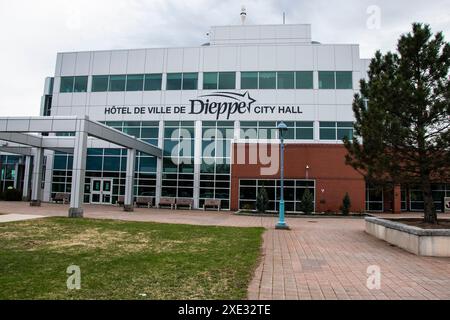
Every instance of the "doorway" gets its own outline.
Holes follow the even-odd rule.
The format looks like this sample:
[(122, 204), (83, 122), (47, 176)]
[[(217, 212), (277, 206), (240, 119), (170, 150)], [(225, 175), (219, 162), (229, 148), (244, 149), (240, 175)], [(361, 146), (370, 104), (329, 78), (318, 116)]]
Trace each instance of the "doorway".
[(90, 203), (93, 204), (112, 204), (112, 187), (113, 179), (95, 178), (91, 180), (91, 194)]

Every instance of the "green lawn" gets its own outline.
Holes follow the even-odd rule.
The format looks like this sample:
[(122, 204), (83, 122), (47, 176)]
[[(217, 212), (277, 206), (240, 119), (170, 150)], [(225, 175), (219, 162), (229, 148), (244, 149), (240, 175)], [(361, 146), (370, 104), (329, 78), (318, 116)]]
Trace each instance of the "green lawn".
[[(245, 299), (248, 284), (259, 259), (263, 228), (244, 228), (212, 227), (85, 219), (52, 218), (0, 224), (0, 299)], [(68, 276), (66, 270), (69, 265), (78, 265), (81, 270), (81, 290), (68, 290), (66, 283)]]

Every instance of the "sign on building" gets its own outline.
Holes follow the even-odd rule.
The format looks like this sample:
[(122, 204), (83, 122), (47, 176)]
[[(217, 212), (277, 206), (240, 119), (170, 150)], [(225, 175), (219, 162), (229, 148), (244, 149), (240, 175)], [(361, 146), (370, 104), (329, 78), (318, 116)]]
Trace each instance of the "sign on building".
[(445, 199), (444, 197), (444, 203), (445, 211), (446, 213), (450, 213), (450, 197), (446, 197)]

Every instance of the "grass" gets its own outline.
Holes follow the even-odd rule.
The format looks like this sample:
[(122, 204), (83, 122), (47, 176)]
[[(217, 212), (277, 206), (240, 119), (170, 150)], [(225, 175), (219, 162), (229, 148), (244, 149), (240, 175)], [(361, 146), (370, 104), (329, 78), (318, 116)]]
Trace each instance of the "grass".
[[(246, 228), (212, 227), (85, 219), (47, 218), (35, 220), (0, 224), (0, 299), (245, 299), (248, 285), (259, 258), (263, 228)], [(81, 290), (68, 290), (66, 283), (68, 276), (66, 270), (69, 265), (78, 265), (81, 271)]]

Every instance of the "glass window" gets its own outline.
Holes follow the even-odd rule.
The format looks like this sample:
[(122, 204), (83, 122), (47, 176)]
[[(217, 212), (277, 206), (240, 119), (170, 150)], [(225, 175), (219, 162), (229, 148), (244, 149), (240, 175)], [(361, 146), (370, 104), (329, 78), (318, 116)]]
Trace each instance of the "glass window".
[(106, 171), (120, 171), (120, 157), (104, 157), (104, 165), (103, 170)]
[(337, 130), (337, 139), (339, 140), (343, 140), (345, 136), (346, 137), (350, 140), (353, 138), (353, 123), (351, 122), (338, 122), (337, 125), (338, 129)]
[(129, 75), (127, 76), (126, 91), (142, 91), (143, 89), (144, 79), (144, 75)]
[(336, 140), (336, 123), (334, 122), (321, 122), (320, 125), (320, 139), (323, 140)]
[(320, 71), (319, 74), (319, 89), (335, 89), (335, 72), (331, 71)]
[(352, 71), (339, 71), (337, 72), (336, 73), (336, 88), (339, 89), (352, 89), (353, 87)]
[(57, 170), (66, 170), (67, 168), (67, 156), (56, 156), (55, 154), (54, 159), (54, 169)]
[(109, 91), (116, 92), (118, 92), (125, 91), (126, 77), (125, 75), (112, 75), (110, 76), (109, 85)]
[(142, 128), (141, 138), (147, 139), (152, 138), (157, 139), (159, 134), (159, 129), (157, 128)]
[(138, 126), (137, 128), (131, 127), (124, 127), (123, 130), (124, 133), (135, 137), (138, 138), (140, 138), (140, 129)]
[(74, 92), (87, 92), (88, 77), (86, 76), (76, 76), (74, 82)]
[(313, 72), (311, 71), (298, 71), (300, 72), (296, 72), (296, 88), (299, 89), (313, 89)]
[(168, 73), (167, 76), (167, 83), (166, 90), (181, 90), (182, 78), (182, 74), (180, 73)]
[(92, 83), (92, 92), (103, 92), (108, 91), (108, 87), (109, 77), (107, 76), (93, 76)]
[(74, 84), (74, 77), (61, 77), (60, 92), (61, 93), (69, 93), (73, 92)]
[(197, 90), (198, 86), (198, 73), (183, 73), (183, 90)]
[(144, 90), (147, 91), (157, 91), (161, 90), (162, 80), (162, 74), (148, 74), (146, 75), (145, 76), (145, 81)]
[(293, 72), (279, 72), (278, 71), (277, 76), (278, 89), (294, 89), (295, 87), (294, 79), (295, 77), (295, 73)]
[(139, 167), (139, 171), (142, 172), (156, 172), (156, 170), (157, 162), (155, 157), (142, 157), (140, 158)]
[(220, 72), (219, 75), (219, 84), (218, 88), (221, 89), (235, 89), (236, 87), (236, 76), (235, 72)]
[(241, 72), (241, 89), (258, 89), (258, 72)]
[(296, 125), (296, 139), (301, 140), (313, 140), (314, 138), (314, 126), (313, 122), (297, 122)]
[(276, 89), (276, 72), (259, 72), (259, 89)]
[(102, 157), (96, 156), (89, 156), (87, 157), (86, 170), (93, 171), (101, 171), (102, 169)]
[(203, 73), (203, 89), (208, 90), (214, 90), (218, 88), (218, 73), (216, 72), (207, 72)]

